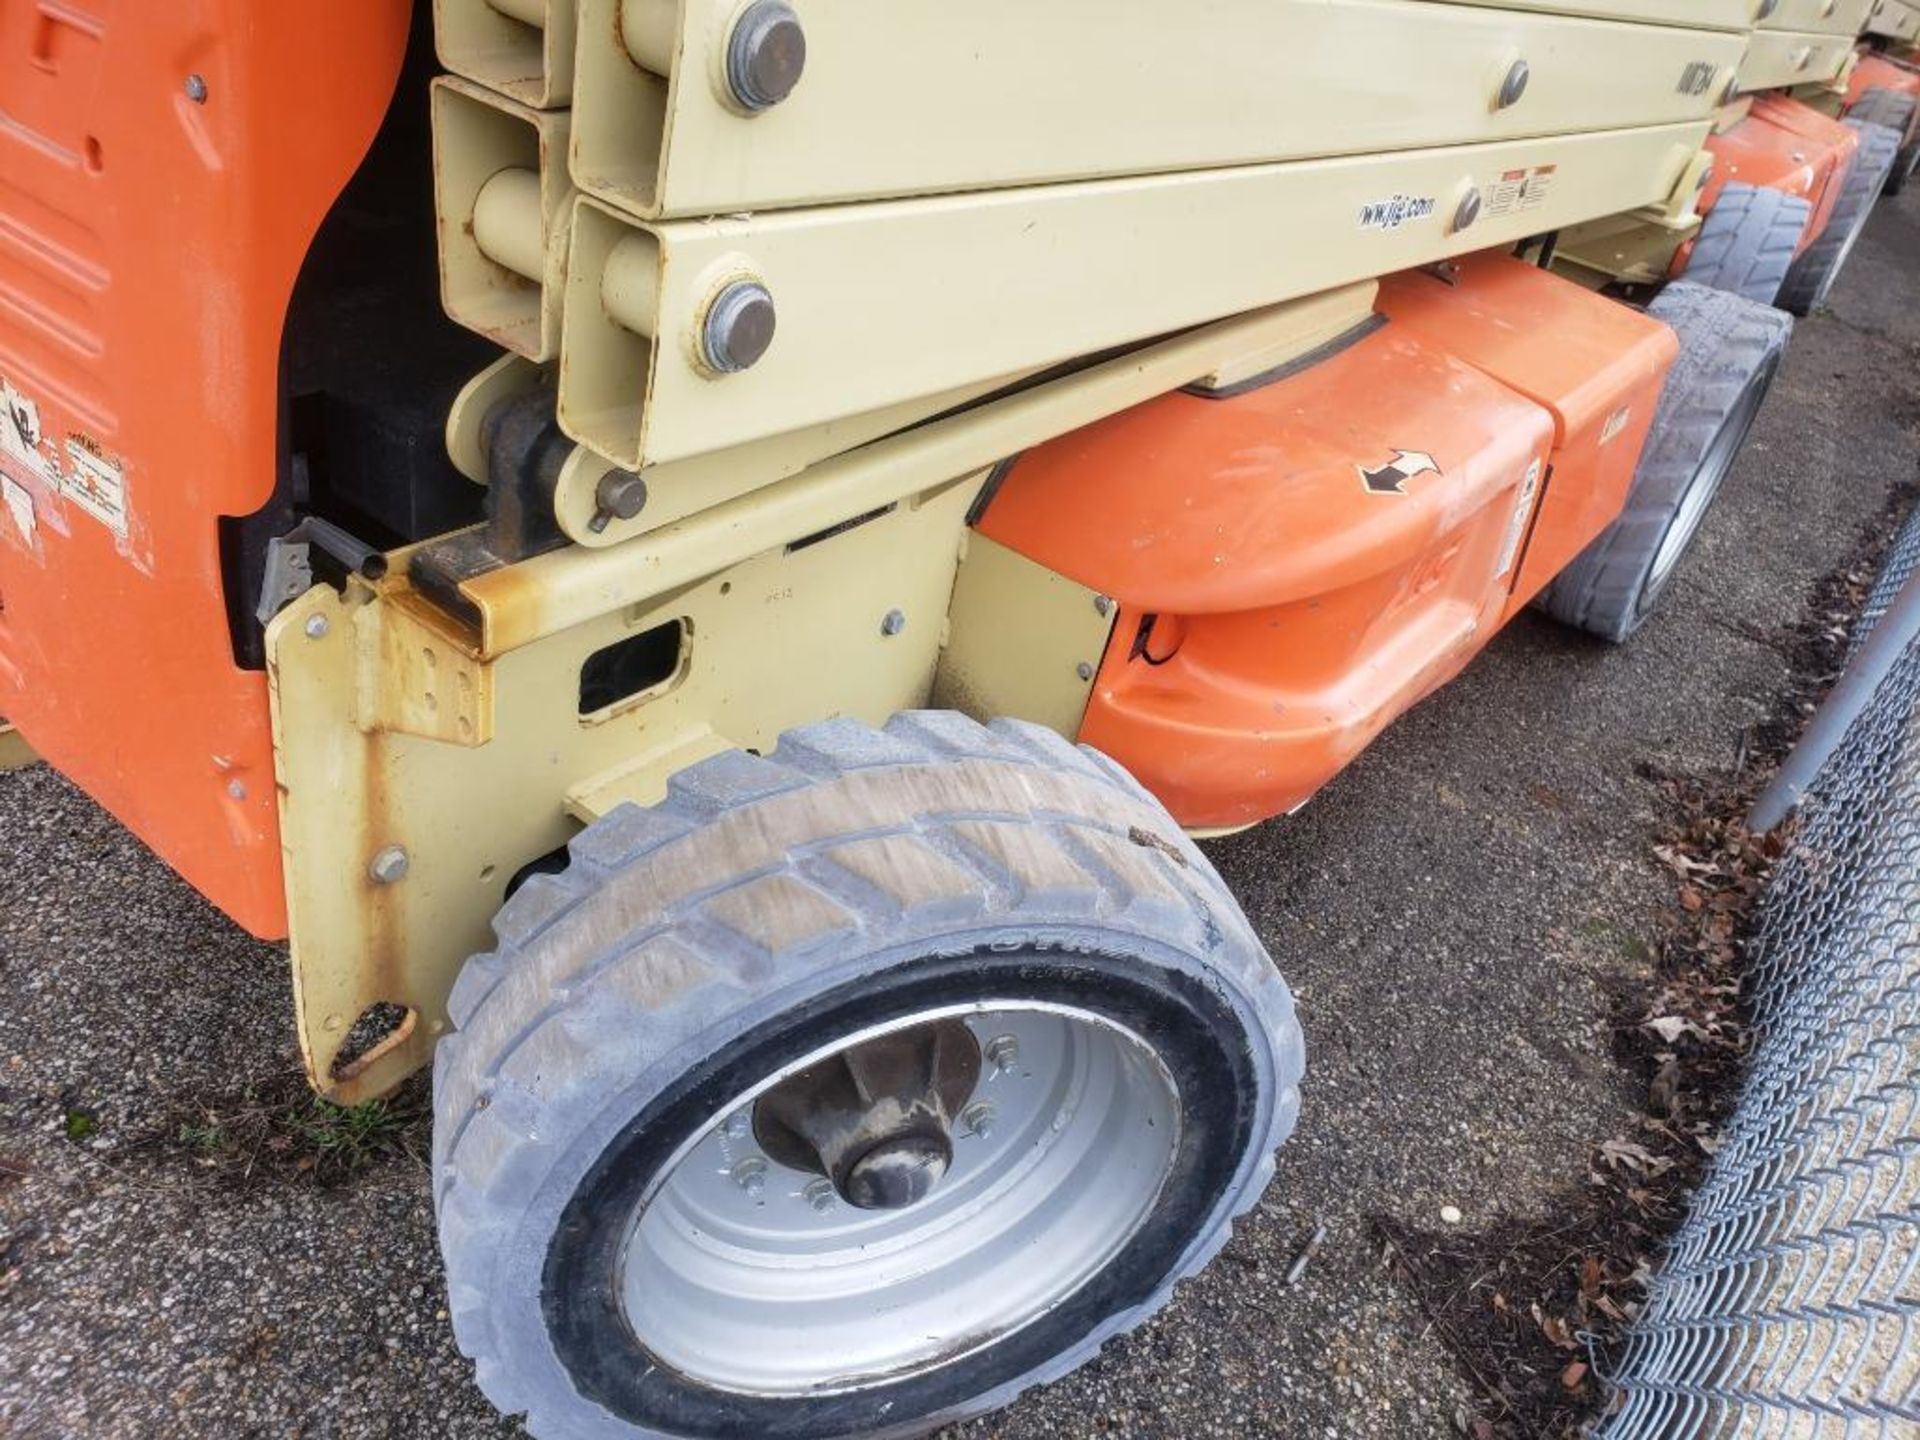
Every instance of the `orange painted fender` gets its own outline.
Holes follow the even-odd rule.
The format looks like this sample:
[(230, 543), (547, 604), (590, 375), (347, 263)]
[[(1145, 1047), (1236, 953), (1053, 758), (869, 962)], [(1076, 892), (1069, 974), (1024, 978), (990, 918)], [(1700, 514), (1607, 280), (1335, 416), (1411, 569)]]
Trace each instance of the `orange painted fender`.
[(405, 0), (68, 0), (68, 4), (0, 6), (0, 175), (0, 371), (9, 410), (0, 430), (0, 708), (38, 752), (98, 800), (227, 913), (259, 936), (281, 936), (286, 925), (266, 677), (237, 667), (231, 652), (216, 519), (256, 511), (274, 490), (279, 464), (279, 364), (288, 299), (314, 232), (369, 146), (394, 92), (414, 6)]
[[(1533, 566), (1528, 547), (1547, 535), (1554, 557), (1575, 553), (1615, 516), (1676, 342), (1669, 330), (1619, 304), (1502, 255), (1463, 262), (1456, 287), (1416, 274), (1383, 286), (1383, 325), (1306, 369), (1229, 399), (1172, 394), (1034, 450), (1011, 466), (979, 523), (989, 537), (1120, 602), (1119, 618), (1078, 737), (1123, 762), (1191, 829), (1243, 827), (1304, 803), (1402, 712), (1459, 672), (1531, 592), (1563, 561)], [(1618, 442), (1618, 461), (1581, 454)], [(1447, 287), (1447, 298), (1423, 297), (1419, 286)]]

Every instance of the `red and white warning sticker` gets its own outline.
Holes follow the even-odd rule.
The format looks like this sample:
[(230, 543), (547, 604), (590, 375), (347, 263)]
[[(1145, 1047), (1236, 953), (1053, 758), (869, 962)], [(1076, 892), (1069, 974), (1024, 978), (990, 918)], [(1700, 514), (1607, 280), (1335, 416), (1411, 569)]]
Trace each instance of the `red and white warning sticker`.
[(1549, 197), (1557, 174), (1558, 165), (1542, 165), (1509, 170), (1501, 173), (1487, 190), (1486, 213), (1491, 217), (1534, 210), (1544, 205)]

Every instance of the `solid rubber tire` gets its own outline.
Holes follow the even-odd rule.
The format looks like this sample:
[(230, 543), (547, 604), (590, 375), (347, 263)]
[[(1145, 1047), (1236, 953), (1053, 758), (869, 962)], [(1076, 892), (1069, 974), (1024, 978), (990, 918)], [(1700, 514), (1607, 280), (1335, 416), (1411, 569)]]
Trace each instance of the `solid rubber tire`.
[(1794, 258), (1812, 212), (1809, 201), (1771, 188), (1732, 183), (1726, 185), (1703, 224), (1683, 278), (1689, 282), (1732, 293), (1768, 305), (1774, 304)]
[(1736, 419), (1753, 386), (1770, 387), (1793, 326), (1782, 311), (1721, 291), (1676, 281), (1656, 296), (1647, 313), (1673, 327), (1682, 346), (1661, 395), (1624, 512), (1543, 592), (1536, 605), (1561, 622), (1614, 643), (1623, 642), (1650, 617), (1679, 566), (1655, 579), (1654, 564), (1693, 487), (1703, 483), (1719, 484), (1725, 477), (1704, 476), (1702, 470), (1724, 428)]
[(1915, 135), (1915, 113), (1920, 101), (1915, 95), (1874, 86), (1848, 111), (1848, 118), (1885, 126), (1901, 135), (1902, 143), (1883, 189), (1884, 194), (1892, 196), (1902, 192), (1920, 160), (1920, 136)]
[[(676, 775), (661, 805), (621, 808), (575, 838), (564, 872), (534, 875), (496, 917), (497, 948), (468, 962), (448, 1003), (453, 1029), (435, 1055), (434, 1190), (456, 1337), (488, 1398), (539, 1436), (912, 1435), (1002, 1406), (1028, 1386), (1061, 1377), (1165, 1304), (1175, 1284), (1206, 1265), (1271, 1178), (1274, 1149), (1293, 1128), (1305, 1053), (1290, 994), (1217, 873), (1154, 799), (1116, 764), (1034, 725), (1002, 720), (988, 728), (946, 711), (899, 715), (883, 731), (843, 719), (790, 732), (768, 758), (730, 751)], [(1201, 1132), (1237, 1138), (1214, 1193), (1165, 1186), (1158, 1207), (1199, 1217), (1187, 1233), (1157, 1237), (1150, 1223), (1103, 1271), (1047, 1316), (982, 1352), (977, 1384), (932, 1406), (803, 1396), (747, 1414), (731, 1396), (672, 1390), (671, 1426), (604, 1402), (620, 1367), (582, 1358), (566, 1296), (548, 1293), (549, 1278), (572, 1263), (570, 1204), (626, 1135), (688, 1103), (721, 1064), (745, 1064), (763, 1039), (825, 1008), (1012, 952), (1042, 985), (1096, 972), (1147, 993), (1158, 983), (1210, 1015), (1231, 1016), (1237, 1094), (1182, 1097)], [(1121, 1273), (1135, 1253), (1159, 1256), (1149, 1273)], [(1087, 1005), (1104, 1003), (1105, 984), (1079, 982)], [(1020, 1368), (1001, 1374), (984, 1360), (1005, 1350)]]
[(1825, 230), (1796, 260), (1782, 286), (1777, 303), (1789, 313), (1805, 318), (1824, 305), (1864, 228), (1892, 170), (1900, 147), (1901, 135), (1887, 127), (1850, 118), (1845, 122), (1860, 133), (1860, 145)]

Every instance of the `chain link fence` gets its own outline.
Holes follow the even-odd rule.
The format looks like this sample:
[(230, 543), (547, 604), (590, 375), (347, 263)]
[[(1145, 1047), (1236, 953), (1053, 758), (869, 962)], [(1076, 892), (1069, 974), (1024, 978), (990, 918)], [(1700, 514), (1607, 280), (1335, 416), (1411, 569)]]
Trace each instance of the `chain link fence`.
[[(1607, 1440), (1679, 1440), (1683, 1437), (1920, 1437), (1920, 641), (1909, 619), (1920, 590), (1920, 517), (1908, 524), (1859, 627), (1854, 654), (1906, 643), (1799, 801), (1800, 824), (1765, 898), (1754, 956), (1753, 1007), (1759, 1038), (1743, 1099), (1631, 1335), (1614, 1382), (1622, 1405), (1599, 1432)], [(1864, 636), (1884, 622), (1888, 628), (1875, 647)]]

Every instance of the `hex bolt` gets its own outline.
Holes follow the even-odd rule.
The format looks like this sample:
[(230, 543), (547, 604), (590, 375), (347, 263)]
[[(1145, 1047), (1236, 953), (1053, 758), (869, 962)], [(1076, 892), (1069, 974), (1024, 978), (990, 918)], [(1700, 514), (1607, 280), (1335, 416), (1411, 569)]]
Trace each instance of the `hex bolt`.
[(750, 1196), (758, 1196), (765, 1188), (768, 1165), (764, 1158), (757, 1156), (747, 1156), (738, 1161), (729, 1172), (733, 1182)]
[(325, 616), (316, 614), (310, 617), (303, 627), (305, 635), (310, 639), (317, 640), (324, 638), (329, 632), (330, 628), (329, 622)]
[(884, 637), (890, 638), (900, 634), (907, 628), (907, 619), (901, 610), (895, 609), (888, 612), (881, 621), (880, 632)]
[(389, 885), (397, 883), (407, 875), (410, 867), (410, 859), (404, 848), (395, 845), (383, 848), (373, 858), (368, 867), (369, 876), (378, 884)]
[(187, 98), (195, 104), (205, 104), (209, 97), (209, 86), (204, 77), (196, 72), (188, 75), (185, 80), (184, 89)]
[(802, 1192), (803, 1197), (816, 1212), (824, 1213), (832, 1208), (836, 1200), (836, 1196), (832, 1182), (824, 1178), (818, 1178), (809, 1182)]
[(966, 1106), (959, 1118), (962, 1129), (969, 1135), (982, 1139), (989, 1138), (993, 1130), (996, 1117), (995, 1107), (988, 1101), (978, 1101)]
[(1076, 667), (1076, 673), (1079, 679), (1084, 682), (1090, 681), (1094, 678), (1095, 672), (1094, 666), (1089, 662), (1082, 661)]
[(748, 1111), (742, 1110), (729, 1117), (724, 1128), (728, 1135), (737, 1139), (743, 1139), (751, 1133), (752, 1122)]
[(1481, 214), (1483, 202), (1481, 193), (1477, 187), (1470, 187), (1461, 198), (1456, 208), (1452, 224), (1452, 231), (1459, 232), (1467, 230), (1477, 221)]
[(728, 283), (710, 303), (701, 328), (701, 355), (708, 368), (719, 374), (739, 373), (753, 367), (769, 350), (776, 330), (775, 306), (769, 290), (758, 281), (742, 279)]
[(1011, 1034), (1004, 1034), (991, 1038), (982, 1049), (983, 1058), (1000, 1074), (1008, 1074), (1017, 1063), (1019, 1055), (1019, 1043), (1017, 1037)]
[(1517, 104), (1526, 93), (1530, 80), (1530, 66), (1526, 60), (1520, 59), (1513, 62), (1500, 85), (1496, 98), (1496, 109), (1503, 110)]
[(637, 517), (645, 507), (648, 497), (647, 483), (638, 475), (624, 470), (612, 470), (602, 477), (595, 490), (596, 511), (588, 526), (593, 534), (603, 533), (614, 520), (628, 521)]
[(1097, 595), (1094, 599), (1094, 608), (1097, 614), (1103, 618), (1109, 617), (1113, 613), (1114, 603), (1112, 599), (1104, 595)]
[(247, 790), (243, 781), (237, 779), (230, 780), (226, 788), (229, 796), (236, 801), (247, 799)]
[(807, 55), (805, 35), (796, 12), (783, 0), (756, 0), (740, 16), (729, 37), (726, 60), (727, 87), (732, 99), (749, 113), (759, 113), (784, 101), (796, 88), (804, 72)]

